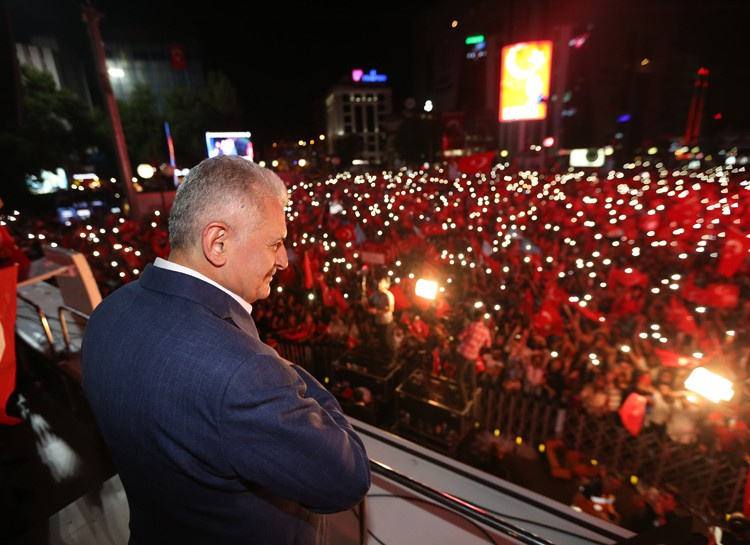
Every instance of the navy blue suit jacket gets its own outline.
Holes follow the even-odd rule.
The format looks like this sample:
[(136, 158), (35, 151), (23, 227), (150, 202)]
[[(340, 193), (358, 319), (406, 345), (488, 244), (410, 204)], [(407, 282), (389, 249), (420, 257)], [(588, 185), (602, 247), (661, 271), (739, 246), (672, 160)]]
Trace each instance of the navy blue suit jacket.
[(319, 382), (300, 367), (290, 364), (259, 339), (253, 320), (238, 302), (221, 290), (194, 277), (149, 265), (139, 280), (129, 283), (107, 297), (94, 311), (84, 333), (82, 349), (83, 384), (86, 395), (121, 478), (130, 507), (130, 544), (312, 544), (321, 542), (325, 524), (323, 513), (343, 511), (359, 503), (370, 487), (369, 463), (363, 444), (346, 419), (337, 401)]

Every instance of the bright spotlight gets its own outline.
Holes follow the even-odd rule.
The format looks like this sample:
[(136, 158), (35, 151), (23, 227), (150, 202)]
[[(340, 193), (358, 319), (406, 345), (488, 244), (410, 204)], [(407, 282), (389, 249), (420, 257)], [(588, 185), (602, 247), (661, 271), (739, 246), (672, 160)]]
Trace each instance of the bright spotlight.
[(728, 401), (733, 397), (734, 393), (732, 382), (702, 367), (695, 368), (685, 382), (685, 387), (690, 390), (699, 394), (716, 403), (723, 400)]
[(415, 294), (426, 299), (433, 300), (436, 298), (437, 292), (438, 287), (437, 282), (423, 279), (419, 279), (416, 284), (415, 289)]

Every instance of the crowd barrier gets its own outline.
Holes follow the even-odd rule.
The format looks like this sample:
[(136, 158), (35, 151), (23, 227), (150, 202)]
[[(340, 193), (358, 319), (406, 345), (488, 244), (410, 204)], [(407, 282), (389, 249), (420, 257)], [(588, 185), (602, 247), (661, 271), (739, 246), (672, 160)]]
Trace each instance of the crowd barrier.
[[(646, 427), (639, 435), (633, 436), (621, 424), (615, 413), (600, 417), (588, 415), (584, 411), (572, 408), (562, 409), (547, 400), (518, 392), (506, 392), (499, 383), (483, 383), (478, 405), (474, 413), (476, 419), (475, 428), (530, 445), (538, 446), (553, 438), (560, 439), (567, 448), (581, 453), (583, 458), (606, 466), (607, 472), (648, 487), (676, 490), (681, 505), (696, 514), (742, 512), (743, 495), (748, 475), (747, 463), (717, 449), (715, 445), (708, 447), (697, 442), (685, 444), (675, 442)], [(332, 364), (346, 352), (346, 347), (315, 343), (297, 343), (283, 342), (276, 347), (282, 356), (302, 366), (324, 383), (328, 383), (331, 377)]]

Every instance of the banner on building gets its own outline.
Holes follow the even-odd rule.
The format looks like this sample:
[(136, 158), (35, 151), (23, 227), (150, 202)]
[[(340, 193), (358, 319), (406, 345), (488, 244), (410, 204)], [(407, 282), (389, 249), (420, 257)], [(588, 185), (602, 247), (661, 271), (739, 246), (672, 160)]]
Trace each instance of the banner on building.
[(16, 385), (15, 325), (16, 315), (16, 293), (18, 265), (0, 269), (0, 424), (17, 424), (20, 420), (7, 414), (6, 409), (9, 397), (15, 389)]

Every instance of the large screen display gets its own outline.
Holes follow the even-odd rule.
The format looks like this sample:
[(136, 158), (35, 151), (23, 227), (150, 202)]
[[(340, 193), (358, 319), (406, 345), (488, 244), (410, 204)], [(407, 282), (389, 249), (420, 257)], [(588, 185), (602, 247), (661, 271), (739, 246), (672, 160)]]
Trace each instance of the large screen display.
[(36, 195), (54, 193), (58, 191), (64, 191), (68, 189), (69, 184), (66, 172), (61, 168), (57, 168), (54, 172), (46, 170), (41, 170), (39, 175), (27, 175), (25, 180), (26, 186), (30, 193)]
[(551, 69), (552, 41), (543, 41), (523, 42), (505, 46), (501, 51), (501, 68), (499, 110), (499, 121), (537, 120), (544, 119), (547, 114), (547, 100), (549, 96)]
[(214, 157), (220, 155), (237, 155), (245, 157), (249, 160), (254, 160), (254, 151), (250, 132), (205, 132), (208, 157)]

